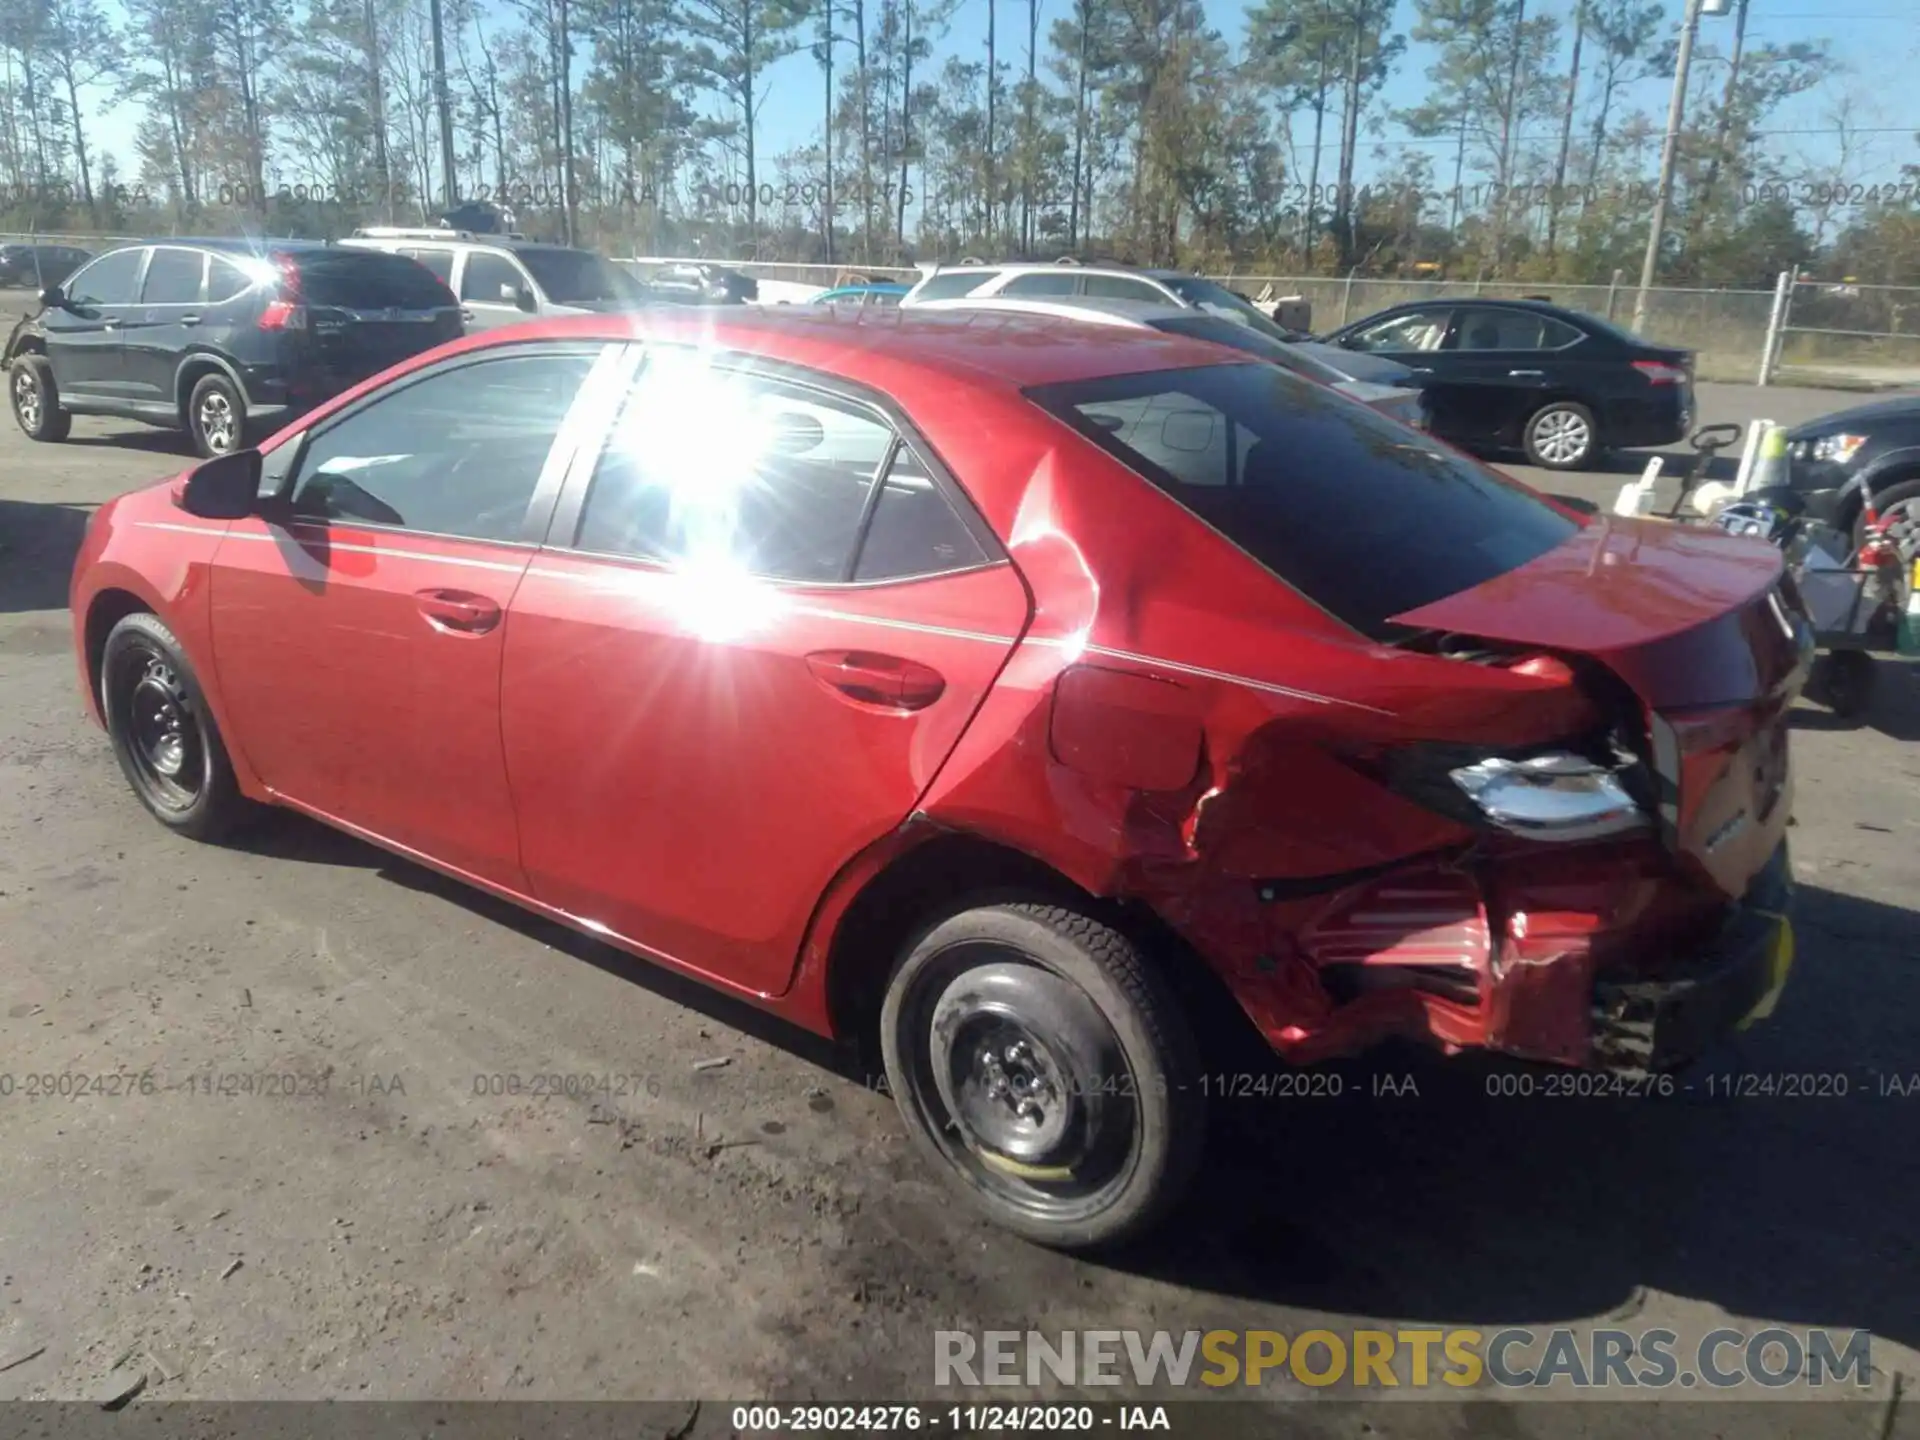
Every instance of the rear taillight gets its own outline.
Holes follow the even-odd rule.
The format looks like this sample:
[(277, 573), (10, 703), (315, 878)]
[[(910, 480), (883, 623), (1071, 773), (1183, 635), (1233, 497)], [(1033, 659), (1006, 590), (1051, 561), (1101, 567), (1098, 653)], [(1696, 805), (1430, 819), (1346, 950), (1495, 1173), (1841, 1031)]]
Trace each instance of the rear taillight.
[(1688, 379), (1688, 371), (1683, 367), (1659, 361), (1634, 361), (1631, 366), (1642, 375), (1653, 385), (1683, 384)]
[(306, 330), (307, 318), (304, 307), (290, 300), (276, 299), (263, 308), (257, 327), (263, 330)]
[(274, 262), (279, 274), (277, 297), (264, 308), (258, 322), (258, 328), (265, 330), (289, 330), (298, 331), (307, 329), (307, 316), (304, 308), (300, 275), (296, 264), (290, 256), (282, 254), (274, 257)]

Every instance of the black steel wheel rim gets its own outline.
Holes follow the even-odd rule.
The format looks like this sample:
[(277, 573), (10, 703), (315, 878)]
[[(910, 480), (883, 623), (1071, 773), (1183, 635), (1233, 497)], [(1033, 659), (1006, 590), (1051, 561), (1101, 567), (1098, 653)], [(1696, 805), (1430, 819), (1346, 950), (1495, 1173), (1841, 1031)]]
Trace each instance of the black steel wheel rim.
[(909, 1104), (944, 1157), (981, 1189), (1039, 1220), (1069, 1224), (1099, 1214), (1129, 1182), (1141, 1158), (1142, 1097), (1117, 1035), (1087, 995), (1070, 980), (1018, 949), (990, 942), (968, 941), (945, 948), (917, 972), (899, 1010), (897, 1034)]
[(156, 649), (142, 646), (125, 653), (119, 667), (118, 705), (123, 725), (123, 745), (140, 787), (158, 806), (177, 811), (188, 809), (198, 800), (206, 782), (206, 750), (197, 712), (174, 660)]

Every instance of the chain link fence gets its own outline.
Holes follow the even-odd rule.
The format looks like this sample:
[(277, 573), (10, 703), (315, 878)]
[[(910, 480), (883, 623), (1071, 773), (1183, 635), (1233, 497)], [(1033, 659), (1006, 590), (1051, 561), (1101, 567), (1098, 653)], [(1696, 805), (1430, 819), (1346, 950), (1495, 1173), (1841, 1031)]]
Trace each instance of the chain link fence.
[(1762, 376), (1792, 381), (1889, 385), (1920, 385), (1920, 287), (1879, 286), (1815, 280), (1790, 273), (1782, 277), (1779, 327)]
[[(1775, 290), (1660, 288), (1651, 289), (1642, 333), (1650, 341), (1695, 351), (1699, 376), (1709, 380), (1888, 386), (1920, 384), (1920, 287), (1867, 286), (1820, 281), (1786, 272)], [(1320, 334), (1400, 303), (1468, 297), (1540, 298), (1625, 325), (1633, 310), (1636, 290), (1616, 273), (1612, 283), (1589, 285), (1294, 276), (1229, 272), (1211, 277), (1259, 301), (1299, 298), (1310, 306), (1311, 328)], [(920, 276), (916, 268), (852, 264), (718, 260), (695, 256), (627, 256), (618, 261), (642, 278), (665, 265), (711, 260), (760, 280), (763, 301), (802, 303), (821, 289), (871, 280), (911, 283)], [(97, 251), (133, 237), (42, 233), (0, 235), (0, 242), (72, 245)]]

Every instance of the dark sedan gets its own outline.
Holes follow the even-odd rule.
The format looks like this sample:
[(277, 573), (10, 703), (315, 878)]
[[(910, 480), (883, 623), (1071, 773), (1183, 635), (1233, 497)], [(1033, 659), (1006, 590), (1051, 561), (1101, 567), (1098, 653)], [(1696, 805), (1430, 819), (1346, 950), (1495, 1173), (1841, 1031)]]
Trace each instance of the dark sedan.
[(1908, 394), (1826, 415), (1787, 431), (1789, 484), (1815, 514), (1845, 528), (1855, 525), (1860, 515), (1860, 489), (1846, 490), (1849, 484), (1863, 477), (1881, 514), (1898, 508), (1920, 512), (1920, 394)]
[(1693, 419), (1693, 355), (1690, 351), (1654, 346), (1604, 320), (1540, 301), (1448, 299), (1397, 306), (1337, 331), (1327, 339), (1345, 349), (1388, 356), (1410, 367), (1422, 380), (1435, 433), (1470, 448), (1522, 450), (1532, 464), (1555, 470), (1590, 469), (1608, 448), (1658, 447), (1681, 440)]

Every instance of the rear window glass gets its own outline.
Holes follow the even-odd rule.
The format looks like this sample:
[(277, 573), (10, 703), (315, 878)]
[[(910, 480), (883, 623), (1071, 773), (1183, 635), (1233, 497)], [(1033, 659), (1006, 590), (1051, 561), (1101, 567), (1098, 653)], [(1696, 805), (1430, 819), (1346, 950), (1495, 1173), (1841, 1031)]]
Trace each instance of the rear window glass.
[(1195, 313), (1154, 321), (1155, 329), (1218, 343), (1275, 363), (1323, 384), (1336, 385), (1347, 378), (1323, 362), (1295, 350), (1289, 345), (1238, 321), (1221, 316)]
[(345, 249), (294, 253), (293, 258), (299, 273), (303, 297), (308, 304), (359, 309), (432, 309), (453, 304), (451, 293), (425, 268), (404, 256), (368, 249)]
[(636, 281), (609, 261), (594, 253), (581, 250), (527, 248), (517, 253), (551, 301), (564, 305), (596, 303), (634, 303), (644, 299), (644, 294)]
[(1577, 525), (1523, 487), (1368, 410), (1272, 366), (1234, 364), (1122, 376), (1034, 389), (1029, 397), (1110, 453), (1331, 614), (1374, 640), (1395, 640), (1409, 634), (1390, 617), (1484, 583), (1535, 559), (1577, 532)]
[(1001, 272), (997, 270), (967, 270), (938, 273), (924, 280), (912, 296), (916, 301), (958, 298), (968, 295), (998, 276)]

